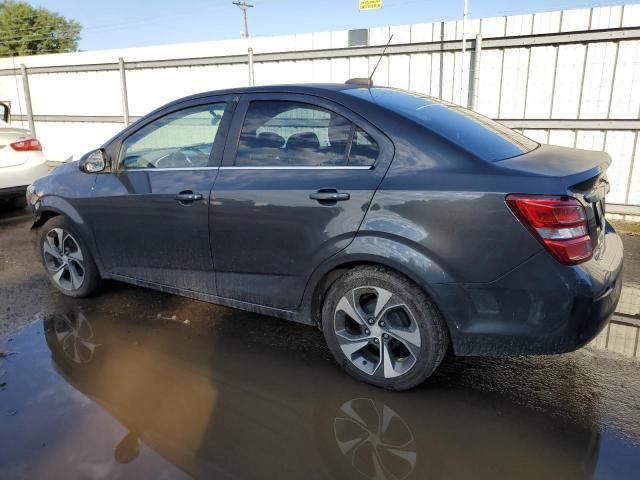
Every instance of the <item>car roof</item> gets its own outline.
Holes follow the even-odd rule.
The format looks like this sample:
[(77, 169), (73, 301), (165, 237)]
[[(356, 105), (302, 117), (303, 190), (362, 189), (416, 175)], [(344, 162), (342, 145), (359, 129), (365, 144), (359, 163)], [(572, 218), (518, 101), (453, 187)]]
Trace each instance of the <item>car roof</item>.
[(295, 93), (325, 91), (339, 91), (357, 88), (367, 88), (364, 86), (355, 84), (339, 83), (302, 83), (298, 84), (282, 84), (232, 88), (201, 93), (200, 95), (215, 95), (233, 93), (249, 93), (272, 92), (288, 92)]
[[(349, 103), (366, 101), (364, 102), (381, 106), (373, 96), (347, 95), (343, 93), (352, 92), (359, 90), (363, 91), (370, 90), (395, 90), (407, 93), (412, 93), (405, 90), (387, 86), (369, 85), (347, 82), (349, 83), (316, 83), (282, 84), (231, 88), (204, 92), (177, 99), (157, 109), (156, 111), (161, 110), (167, 107), (186, 101), (209, 97), (224, 95), (260, 93), (285, 93), (314, 95), (333, 100), (338, 100), (338, 98)], [(428, 99), (432, 103), (447, 106), (453, 106), (453, 104), (437, 98), (428, 95), (420, 94), (423, 97)]]
[(304, 84), (284, 84), (243, 87), (230, 88), (199, 93), (177, 99), (168, 105), (199, 98), (223, 95), (259, 93), (293, 93), (317, 95), (329, 94), (329, 95), (341, 92), (341, 91), (367, 87), (362, 85), (341, 83), (306, 83)]

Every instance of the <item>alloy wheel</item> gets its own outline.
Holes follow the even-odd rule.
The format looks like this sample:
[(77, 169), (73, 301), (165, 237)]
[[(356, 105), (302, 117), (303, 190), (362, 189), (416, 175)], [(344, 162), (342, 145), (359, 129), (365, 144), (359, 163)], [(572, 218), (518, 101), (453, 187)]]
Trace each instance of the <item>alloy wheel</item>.
[(369, 286), (354, 288), (338, 300), (334, 315), (334, 330), (339, 347), (350, 362), (361, 371), (369, 375), (385, 378), (392, 378), (405, 374), (415, 365), (420, 353), (421, 337), (418, 325), (409, 308), (400, 298), (384, 288)]
[(61, 228), (54, 228), (45, 235), (43, 242), (43, 256), (46, 267), (54, 282), (63, 289), (73, 291), (80, 289), (84, 281), (85, 275), (84, 257), (78, 242), (70, 233)]

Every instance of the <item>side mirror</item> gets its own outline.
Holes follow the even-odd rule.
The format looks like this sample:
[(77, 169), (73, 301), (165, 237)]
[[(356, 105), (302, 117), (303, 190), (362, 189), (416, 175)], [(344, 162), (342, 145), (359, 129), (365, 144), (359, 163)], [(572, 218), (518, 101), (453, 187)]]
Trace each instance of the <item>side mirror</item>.
[(100, 149), (92, 151), (82, 157), (80, 161), (79, 166), (80, 170), (86, 173), (98, 173), (103, 171), (107, 168), (108, 162), (104, 150)]
[(10, 103), (6, 102), (0, 102), (0, 118), (4, 121), (8, 123), (10, 119)]

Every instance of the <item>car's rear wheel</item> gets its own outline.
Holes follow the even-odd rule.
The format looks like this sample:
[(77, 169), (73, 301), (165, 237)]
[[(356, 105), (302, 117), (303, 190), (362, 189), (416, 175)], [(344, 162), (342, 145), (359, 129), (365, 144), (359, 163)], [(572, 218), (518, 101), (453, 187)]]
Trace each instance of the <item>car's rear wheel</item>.
[(334, 282), (327, 293), (323, 306), (322, 317), (324, 335), (328, 345), (334, 356), (347, 372), (358, 379), (380, 387), (395, 390), (405, 390), (417, 386), (430, 376), (442, 361), (448, 347), (448, 333), (443, 320), (436, 307), (424, 292), (407, 278), (391, 270), (382, 267), (364, 266), (350, 271)]
[(52, 284), (63, 294), (73, 297), (83, 297), (91, 294), (99, 289), (101, 281), (98, 270), (89, 250), (76, 230), (66, 218), (58, 216), (49, 220), (41, 227), (39, 241), (41, 255), (45, 269)]

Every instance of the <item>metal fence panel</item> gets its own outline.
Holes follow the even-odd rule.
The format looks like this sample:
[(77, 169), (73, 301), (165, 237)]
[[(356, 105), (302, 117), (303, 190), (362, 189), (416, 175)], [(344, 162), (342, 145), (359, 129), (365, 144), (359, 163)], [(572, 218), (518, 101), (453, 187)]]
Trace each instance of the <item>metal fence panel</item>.
[[(612, 157), (610, 202), (640, 206), (640, 163), (637, 159), (637, 134), (640, 124), (640, 5), (621, 5), (469, 20), (466, 26), (467, 54), (461, 54), (462, 21), (369, 28), (369, 46), (348, 49), (348, 31), (326, 32), (140, 48), (7, 59), (0, 59), (0, 100), (12, 101), (15, 124), (27, 124), (26, 100), (19, 72), (20, 63), (27, 66), (35, 123), (49, 158), (61, 160), (100, 144), (124, 123), (124, 104), (133, 117), (140, 116), (170, 100), (197, 92), (246, 85), (250, 83), (247, 51), (252, 47), (255, 85), (301, 82), (344, 82), (347, 78), (368, 76), (391, 33), (394, 37), (374, 76), (375, 83), (429, 94), (467, 106), (471, 79), (478, 76), (477, 111), (522, 130), (537, 141), (607, 151)], [(473, 71), (475, 33), (483, 34), (480, 72)], [(123, 57), (128, 101), (123, 103), (118, 58)]]

